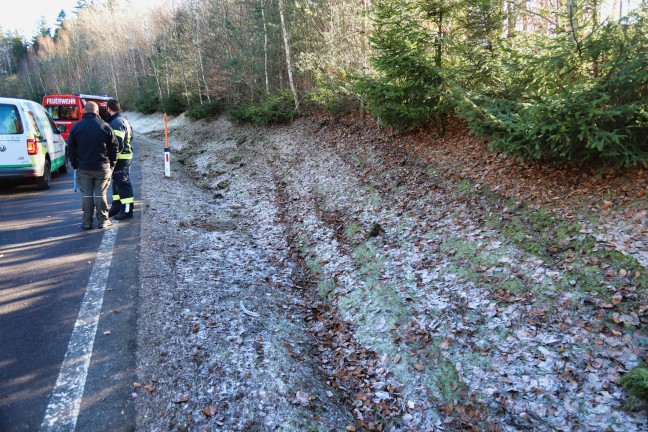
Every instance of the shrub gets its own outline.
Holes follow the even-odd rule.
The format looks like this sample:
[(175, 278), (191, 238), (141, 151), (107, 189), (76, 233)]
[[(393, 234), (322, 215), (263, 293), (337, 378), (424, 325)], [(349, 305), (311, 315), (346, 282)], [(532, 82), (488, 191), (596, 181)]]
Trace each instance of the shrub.
[(359, 107), (360, 102), (352, 87), (353, 87), (351, 80), (347, 72), (343, 68), (334, 69), (330, 67), (314, 68), (311, 71), (314, 81), (314, 87), (308, 91), (305, 97), (305, 105), (309, 107), (320, 108), (332, 114), (342, 114), (347, 113)]
[(154, 113), (158, 111), (160, 102), (157, 93), (149, 92), (140, 96), (135, 102), (135, 110), (142, 113), (146, 114), (150, 114)]
[(648, 136), (648, 112), (637, 103), (631, 103), (620, 105), (609, 105), (609, 97), (606, 93), (580, 87), (566, 88), (565, 94), (545, 96), (535, 104), (518, 104), (517, 109), (510, 121), (505, 121), (507, 133), (492, 143), (494, 148), (507, 152), (516, 153), (526, 159), (556, 158), (562, 160), (599, 160), (611, 165), (622, 165), (629, 166), (648, 162), (648, 148), (644, 137)]
[(288, 123), (294, 119), (297, 114), (295, 110), (293, 98), (291, 92), (282, 92), (268, 95), (262, 102), (243, 105), (231, 108), (228, 112), (228, 116), (231, 120), (241, 122), (247, 122), (264, 125)]
[(177, 93), (172, 93), (167, 97), (163, 98), (160, 103), (160, 109), (169, 115), (175, 116), (180, 114), (184, 112), (187, 108), (186, 104), (186, 100), (181, 94)]
[(322, 86), (314, 89), (307, 94), (306, 97), (308, 105), (314, 107), (318, 107), (332, 114), (343, 114), (351, 111), (359, 106), (359, 101), (357, 97), (350, 92), (341, 87), (336, 89), (331, 86)]
[(206, 118), (214, 117), (222, 113), (224, 108), (224, 103), (219, 100), (217, 101), (207, 102), (205, 103), (192, 105), (186, 112), (186, 116), (191, 119), (196, 120)]
[[(639, 366), (630, 371), (621, 378), (620, 382), (624, 389), (628, 392), (630, 396), (641, 400), (648, 403), (648, 368)], [(633, 408), (636, 404), (629, 400), (629, 404), (628, 408)]]
[(366, 78), (357, 80), (356, 89), (365, 99), (368, 111), (383, 124), (403, 129), (415, 129), (424, 125), (445, 112), (442, 107), (440, 90), (435, 84), (436, 79), (428, 81), (429, 85), (418, 82), (395, 81)]
[(647, 50), (648, 38), (644, 29), (648, 18), (645, 11), (637, 15), (630, 15), (621, 22), (613, 22), (595, 28), (581, 36), (566, 33), (554, 38), (539, 37), (523, 41), (526, 47), (518, 47), (507, 51), (509, 56), (502, 64), (501, 87), (477, 91), (466, 91), (455, 84), (452, 93), (457, 115), (467, 120), (472, 131), (492, 138), (492, 148), (517, 155), (523, 159), (553, 159), (563, 161), (592, 161), (613, 166), (648, 165), (648, 89)]

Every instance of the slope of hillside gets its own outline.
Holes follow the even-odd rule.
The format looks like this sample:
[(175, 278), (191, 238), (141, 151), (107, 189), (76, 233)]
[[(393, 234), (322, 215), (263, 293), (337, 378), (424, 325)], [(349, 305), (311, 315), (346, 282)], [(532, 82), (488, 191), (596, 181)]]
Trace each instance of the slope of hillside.
[(130, 114), (143, 154), (142, 281), (139, 366), (143, 388), (137, 390), (141, 429), (215, 430), (643, 430), (648, 427), (645, 410), (623, 410), (629, 398), (618, 382), (625, 373), (646, 361), (648, 207), (646, 173), (640, 169), (617, 172), (519, 163), (503, 155), (491, 154), (458, 123), (442, 139), (427, 131), (404, 136), (350, 119), (313, 118), (285, 127), (234, 126), (224, 119), (191, 122), (181, 116), (169, 121), (174, 176), (163, 178), (161, 117)]

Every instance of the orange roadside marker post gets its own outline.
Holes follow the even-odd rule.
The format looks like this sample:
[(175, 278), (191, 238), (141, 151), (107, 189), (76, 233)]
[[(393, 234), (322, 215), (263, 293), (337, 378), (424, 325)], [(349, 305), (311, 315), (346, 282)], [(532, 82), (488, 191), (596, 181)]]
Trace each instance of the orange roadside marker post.
[(164, 114), (164, 120), (165, 142), (165, 147), (164, 151), (165, 159), (165, 174), (166, 178), (171, 176), (170, 165), (170, 152), (168, 136), (168, 129), (167, 116), (165, 112)]

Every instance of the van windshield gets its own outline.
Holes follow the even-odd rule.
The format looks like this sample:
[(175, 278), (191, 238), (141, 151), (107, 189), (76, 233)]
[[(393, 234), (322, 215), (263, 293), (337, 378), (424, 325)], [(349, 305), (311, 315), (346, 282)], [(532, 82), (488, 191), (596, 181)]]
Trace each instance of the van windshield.
[(47, 107), (47, 110), (51, 116), (55, 120), (72, 120), (70, 121), (78, 120), (78, 106), (53, 105)]
[(0, 104), (0, 134), (22, 134), (24, 131), (22, 123), (16, 106), (9, 104)]

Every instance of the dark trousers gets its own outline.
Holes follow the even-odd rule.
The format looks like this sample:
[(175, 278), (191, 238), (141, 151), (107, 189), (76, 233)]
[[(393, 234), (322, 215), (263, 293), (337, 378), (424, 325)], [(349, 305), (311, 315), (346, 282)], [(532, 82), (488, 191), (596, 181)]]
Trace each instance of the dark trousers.
[(133, 189), (130, 180), (130, 167), (132, 160), (130, 159), (119, 159), (116, 164), (112, 177), (113, 202), (119, 201), (123, 204), (131, 204), (134, 202), (133, 193)]

